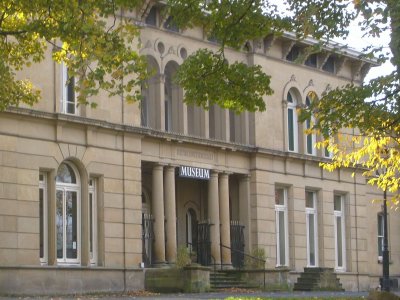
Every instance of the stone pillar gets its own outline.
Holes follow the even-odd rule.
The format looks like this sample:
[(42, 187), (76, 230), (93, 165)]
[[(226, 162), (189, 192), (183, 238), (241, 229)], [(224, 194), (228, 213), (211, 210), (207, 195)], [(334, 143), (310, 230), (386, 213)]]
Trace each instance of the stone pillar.
[[(228, 247), (231, 247), (230, 228), (229, 193), (229, 180), (228, 174), (219, 174), (219, 208), (221, 228), (220, 229), (221, 241), (221, 245)], [(221, 257), (223, 266), (229, 268), (231, 265), (231, 249), (227, 248), (221, 246)]]
[(155, 264), (165, 264), (165, 245), (164, 216), (164, 202), (163, 191), (164, 193), (163, 184), (163, 166), (159, 165), (154, 165), (152, 173), (152, 212), (154, 219), (154, 233), (155, 237), (154, 246), (154, 260)]
[(176, 263), (177, 253), (177, 248), (176, 225), (176, 210), (175, 187), (175, 168), (170, 166), (165, 168), (164, 185), (165, 212), (166, 220), (166, 258), (168, 263), (172, 264)]
[(212, 171), (210, 175), (210, 179), (208, 185), (208, 215), (211, 222), (210, 234), (212, 263), (219, 264), (221, 263), (220, 242), (220, 231), (219, 208), (219, 202), (218, 197), (219, 199), (218, 188), (218, 173), (213, 171)]
[(250, 175), (245, 175), (240, 178), (239, 185), (239, 215), (240, 223), (245, 226), (244, 230), (245, 250), (246, 253), (251, 253), (251, 215), (250, 192)]

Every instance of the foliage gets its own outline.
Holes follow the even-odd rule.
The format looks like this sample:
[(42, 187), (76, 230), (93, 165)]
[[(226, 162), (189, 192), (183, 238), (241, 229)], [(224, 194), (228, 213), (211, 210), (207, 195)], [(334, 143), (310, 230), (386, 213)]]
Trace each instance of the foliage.
[(17, 0), (9, 1), (0, 0), (0, 98), (0, 111), (11, 105), (18, 105), (22, 103), (32, 104), (40, 100), (40, 91), (29, 82), (25, 80), (16, 80), (17, 72), (36, 63), (43, 61), (49, 47), (52, 51), (53, 59), (59, 63), (63, 62), (68, 68), (69, 77), (79, 76), (77, 89), (79, 103), (87, 104), (90, 97), (96, 95), (101, 89), (107, 91), (109, 95), (115, 95), (124, 92), (128, 93), (127, 101), (140, 99), (139, 92), (134, 92), (133, 88), (142, 82), (146, 75), (145, 60), (137, 54), (137, 49), (131, 46), (133, 41), (138, 37), (139, 32), (137, 27), (123, 19), (118, 18), (118, 11), (121, 6), (128, 9), (133, 9), (139, 1), (117, 0), (112, 1), (104, 0), (89, 0), (85, 1), (61, 0), (48, 1), (44, 0)]
[(263, 269), (265, 268), (265, 264), (266, 258), (265, 249), (256, 247), (257, 248), (253, 248), (251, 252), (251, 256), (255, 258), (247, 257), (245, 259), (245, 265), (246, 269)]
[(184, 245), (180, 245), (177, 250), (177, 259), (176, 264), (177, 268), (182, 268), (191, 264), (191, 259), (189, 249)]
[[(179, 68), (176, 81), (186, 91), (184, 100), (207, 108), (214, 103), (237, 112), (265, 110), (264, 96), (272, 94), (270, 78), (260, 66), (243, 61), (229, 63), (227, 59), (229, 49), (244, 50), (247, 42), (273, 34), (278, 36), (287, 31), (295, 32), (299, 40), (312, 36), (321, 43), (309, 49), (305, 53), (321, 51), (323, 45), (335, 38), (347, 38), (351, 21), (358, 20), (360, 30), (370, 36), (377, 37), (386, 32), (390, 32), (389, 50), (371, 45), (365, 49), (360, 59), (376, 58), (379, 63), (390, 59), (395, 68), (391, 75), (376, 78), (367, 84), (360, 86), (351, 84), (331, 90), (303, 111), (302, 121), (314, 117), (316, 121), (312, 130), (319, 134), (323, 133), (325, 139), (319, 146), (328, 146), (334, 154), (332, 161), (322, 165), (329, 170), (347, 166), (369, 168), (363, 175), (370, 176), (379, 170), (379, 177), (371, 177), (370, 182), (397, 195), (400, 182), (400, 146), (400, 1), (396, 0), (287, 0), (283, 1), (267, 0), (166, 0), (163, 12), (172, 16), (174, 23), (182, 29), (197, 26), (203, 28), (206, 36), (215, 41), (216, 50), (200, 49), (189, 56)], [(123, 13), (143, 6), (144, 0), (50, 0), (0, 0), (0, 111), (11, 105), (22, 103), (32, 104), (40, 100), (40, 93), (28, 80), (19, 80), (17, 73), (22, 69), (42, 61), (47, 51), (51, 50), (54, 61), (68, 65), (69, 77), (79, 77), (77, 89), (79, 103), (95, 105), (95, 96), (103, 89), (111, 96), (123, 94), (127, 101), (141, 100), (140, 90), (136, 87), (142, 84), (147, 76), (145, 61), (138, 53), (137, 48), (140, 28), (128, 18), (122, 17)], [(343, 137), (341, 128), (348, 128), (356, 133), (355, 138)], [(287, 6), (289, 12), (282, 12), (274, 3), (281, 3)]]

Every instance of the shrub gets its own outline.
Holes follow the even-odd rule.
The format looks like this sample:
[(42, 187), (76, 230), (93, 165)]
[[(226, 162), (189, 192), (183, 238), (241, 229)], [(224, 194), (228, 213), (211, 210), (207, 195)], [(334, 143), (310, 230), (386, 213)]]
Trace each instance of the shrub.
[(252, 258), (250, 257), (246, 257), (245, 262), (245, 267), (248, 269), (264, 269), (266, 257), (264, 248), (260, 248), (256, 247), (251, 252), (251, 256), (257, 258), (257, 259)]
[(190, 255), (189, 250), (186, 246), (182, 245), (178, 247), (177, 254), (177, 258), (176, 265), (178, 268), (182, 268), (186, 266), (191, 264), (191, 259)]

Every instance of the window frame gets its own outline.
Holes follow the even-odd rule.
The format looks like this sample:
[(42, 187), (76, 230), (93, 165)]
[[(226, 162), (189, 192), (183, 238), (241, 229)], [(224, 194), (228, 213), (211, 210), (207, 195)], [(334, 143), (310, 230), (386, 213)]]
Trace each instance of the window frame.
[[(288, 220), (288, 189), (285, 187), (275, 187), (275, 197), (277, 197), (277, 190), (283, 190), (283, 204), (277, 204), (275, 199), (275, 216), (276, 248), (276, 267), (289, 266), (289, 243)], [(283, 216), (284, 218), (283, 223), (285, 227), (284, 230), (284, 239), (285, 247), (284, 251), (285, 255), (284, 259), (286, 260), (282, 264), (281, 254), (280, 256), (281, 250), (280, 227), (280, 212), (283, 212)]]
[[(44, 172), (39, 172), (39, 223), (40, 221), (39, 228), (39, 254), (40, 264), (44, 265), (48, 264), (48, 195), (47, 174)], [(41, 189), (43, 198), (41, 200), (40, 193)], [(42, 176), (43, 180), (40, 180)], [(42, 205), (40, 205), (40, 202), (42, 202)], [(41, 256), (41, 250), (43, 254)], [(42, 251), (40, 248), (42, 246)]]
[(98, 241), (97, 220), (97, 207), (98, 203), (97, 190), (97, 178), (91, 177), (90, 176), (88, 184), (89, 218), (89, 259), (91, 265), (97, 265), (98, 254), (97, 245)]
[[(384, 217), (383, 213), (378, 213), (377, 218), (377, 234), (378, 258), (378, 262), (382, 262), (383, 260), (383, 249), (384, 231)], [(379, 230), (381, 227), (381, 233), (380, 230)], [(379, 226), (380, 224), (380, 228)]]
[[(317, 152), (317, 150), (315, 146), (316, 144), (316, 134), (314, 133), (310, 134), (305, 134), (305, 151), (307, 155), (309, 155), (316, 156)], [(311, 128), (312, 123), (315, 123), (315, 119), (314, 116), (312, 116), (304, 122), (304, 126), (305, 130), (307, 130)], [(308, 95), (305, 102), (307, 108), (308, 107), (311, 105), (311, 100)], [(309, 148), (309, 139), (311, 139), (311, 148)]]
[[(78, 110), (77, 99), (75, 90), (74, 89), (73, 97), (73, 101), (70, 101), (69, 89), (71, 88), (75, 89), (76, 81), (76, 77), (71, 77), (72, 81), (68, 82), (69, 79), (68, 74), (68, 68), (65, 63), (61, 63), (61, 112), (65, 114), (72, 115), (79, 115)], [(73, 104), (74, 110), (73, 112), (69, 112), (69, 104)]]
[[(318, 267), (319, 263), (319, 251), (318, 242), (319, 244), (318, 237), (318, 219), (317, 196), (317, 192), (315, 191), (310, 190), (306, 190), (306, 201), (305, 205), (306, 223), (307, 248), (307, 267)], [(314, 265), (311, 264), (310, 255), (310, 221), (309, 219), (310, 215), (314, 215), (314, 233), (313, 231), (314, 237), (314, 251), (315, 255), (314, 260)], [(307, 193), (313, 194), (312, 195), (313, 208), (308, 207), (307, 206)]]
[[(56, 255), (57, 263), (61, 265), (66, 264), (72, 265), (81, 263), (81, 252), (82, 248), (81, 241), (81, 182), (80, 174), (74, 165), (66, 161), (61, 164), (65, 164), (72, 168), (75, 174), (76, 179), (76, 183), (66, 183), (60, 182), (56, 180), (56, 197), (55, 199), (57, 208), (57, 201), (60, 201), (57, 198), (57, 192), (60, 191), (62, 192), (63, 225), (62, 223), (63, 229), (62, 237), (63, 247), (63, 257), (59, 259), (58, 254)], [(77, 253), (77, 258), (67, 258), (67, 250), (66, 215), (66, 203), (67, 201), (66, 196), (67, 192), (76, 192), (76, 202), (77, 210), (76, 214), (77, 240), (76, 239), (77, 247), (76, 246)], [(58, 230), (56, 227), (56, 243), (58, 242)], [(56, 244), (56, 252), (58, 250), (58, 245)], [(55, 217), (57, 222), (57, 214)]]
[[(334, 226), (335, 248), (335, 270), (343, 272), (346, 271), (346, 236), (345, 231), (346, 233), (345, 224), (345, 214), (344, 207), (345, 203), (344, 199), (344, 195), (340, 194), (334, 194), (334, 208), (333, 212), (334, 220)], [(341, 247), (342, 265), (339, 265), (339, 259), (338, 236), (338, 218), (340, 218), (341, 230)], [(340, 201), (341, 205), (340, 210), (336, 210), (335, 207), (335, 203), (336, 197), (340, 197)]]
[[(287, 150), (290, 152), (294, 152), (294, 153), (298, 152), (298, 124), (297, 107), (297, 103), (298, 103), (297, 99), (291, 91), (289, 91), (287, 95), (287, 110), (286, 114), (287, 118), (286, 126), (287, 134)], [(292, 125), (292, 131), (293, 129), (292, 135), (290, 131), (291, 127), (290, 125)], [(291, 142), (293, 145), (293, 149), (291, 149)], [(290, 118), (290, 113), (289, 114), (290, 111), (292, 115)], [(292, 138), (293, 140), (290, 139)]]

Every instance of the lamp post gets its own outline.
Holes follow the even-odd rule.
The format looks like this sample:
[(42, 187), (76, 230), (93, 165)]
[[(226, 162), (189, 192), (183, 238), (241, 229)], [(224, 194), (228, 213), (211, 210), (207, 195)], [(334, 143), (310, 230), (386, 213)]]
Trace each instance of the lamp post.
[(384, 191), (383, 212), (383, 235), (384, 233), (383, 240), (382, 265), (383, 278), (382, 279), (381, 290), (389, 292), (390, 291), (389, 270), (389, 259), (388, 240), (388, 236), (387, 215), (387, 201), (386, 188)]

